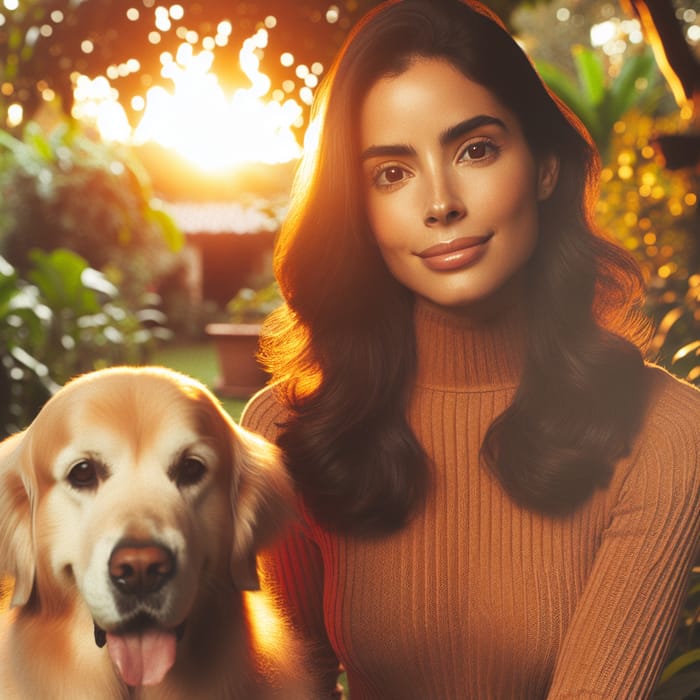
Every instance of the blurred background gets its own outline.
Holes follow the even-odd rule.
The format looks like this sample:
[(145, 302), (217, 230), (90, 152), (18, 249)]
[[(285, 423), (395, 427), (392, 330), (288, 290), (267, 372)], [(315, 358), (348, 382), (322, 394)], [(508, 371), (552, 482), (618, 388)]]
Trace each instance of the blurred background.
[[(271, 250), (286, 209), (292, 177), (303, 146), (313, 97), (346, 33), (373, 3), (369, 0), (260, 0), (255, 2), (126, 0), (0, 0), (0, 438), (26, 425), (55, 390), (76, 373), (120, 363), (158, 363), (192, 374), (215, 390), (235, 419), (249, 396), (266, 380), (254, 359), (259, 321), (280, 302), (271, 272)], [(491, 0), (487, 3), (503, 18), (541, 72), (545, 81), (582, 118), (600, 149), (604, 167), (596, 215), (601, 226), (638, 257), (649, 285), (648, 311), (658, 327), (650, 355), (678, 376), (700, 385), (700, 224), (697, 203), (700, 151), (700, 0)], [(700, 590), (697, 571), (677, 639), (656, 698), (688, 698), (700, 684), (700, 643), (695, 636)]]

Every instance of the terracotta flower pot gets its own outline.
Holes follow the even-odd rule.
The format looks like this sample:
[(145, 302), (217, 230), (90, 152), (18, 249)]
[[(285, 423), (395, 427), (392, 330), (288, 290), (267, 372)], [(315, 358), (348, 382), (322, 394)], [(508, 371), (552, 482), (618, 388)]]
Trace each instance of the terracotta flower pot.
[(256, 358), (259, 340), (260, 324), (211, 323), (206, 326), (206, 334), (213, 340), (217, 354), (220, 372), (215, 385), (215, 391), (221, 396), (246, 399), (265, 385), (269, 377), (259, 364)]

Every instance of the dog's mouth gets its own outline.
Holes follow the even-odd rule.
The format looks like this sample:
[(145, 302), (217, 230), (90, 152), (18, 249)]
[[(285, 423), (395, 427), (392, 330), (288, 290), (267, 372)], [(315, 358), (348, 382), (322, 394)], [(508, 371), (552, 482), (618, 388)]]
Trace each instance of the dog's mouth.
[(110, 657), (126, 684), (133, 687), (158, 685), (175, 663), (177, 642), (184, 636), (185, 622), (172, 629), (164, 629), (155, 625), (151, 619), (144, 616), (133, 620), (127, 627), (114, 632), (108, 632), (94, 624), (95, 641), (98, 647), (107, 646)]

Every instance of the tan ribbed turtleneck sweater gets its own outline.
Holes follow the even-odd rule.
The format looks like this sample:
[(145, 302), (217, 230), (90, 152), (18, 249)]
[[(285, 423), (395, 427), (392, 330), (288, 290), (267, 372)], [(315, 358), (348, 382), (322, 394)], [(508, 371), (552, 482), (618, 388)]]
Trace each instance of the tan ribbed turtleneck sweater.
[[(302, 632), (313, 642), (313, 661), (327, 678), (328, 698), (332, 697), (339, 660), (347, 671), (352, 700), (500, 700), (552, 698), (642, 699), (652, 691), (675, 626), (700, 528), (700, 392), (653, 367), (653, 393), (645, 423), (630, 458), (618, 464), (612, 483), (571, 516), (557, 520), (521, 508), (512, 501), (480, 459), (479, 450), (486, 429), (512, 398), (521, 365), (522, 332), (511, 318), (473, 328), (448, 314), (418, 303), (415, 323), (420, 367), (410, 409), (410, 424), (431, 460), (432, 486), (424, 510), (399, 533), (371, 541), (326, 533), (308, 518), (292, 530), (265, 562), (266, 573)], [(252, 399), (242, 423), (273, 440), (284, 413), (269, 388)]]

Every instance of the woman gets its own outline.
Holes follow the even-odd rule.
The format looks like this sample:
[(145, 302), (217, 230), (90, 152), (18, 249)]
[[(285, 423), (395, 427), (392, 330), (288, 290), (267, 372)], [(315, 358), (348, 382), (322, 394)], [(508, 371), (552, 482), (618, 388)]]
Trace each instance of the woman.
[(352, 700), (502, 698), (643, 698), (652, 691), (668, 648), (700, 531), (699, 393), (641, 359), (647, 329), (638, 311), (644, 285), (629, 255), (594, 231), (591, 214), (597, 180), (597, 156), (578, 120), (548, 93), (517, 44), (485, 7), (456, 0), (397, 0), (378, 7), (355, 28), (331, 70), (314, 108), (319, 143), (305, 155), (276, 252), (276, 272), (287, 303), (269, 325), (263, 353), (277, 383), (252, 399), (242, 422), (282, 445), (299, 491), (302, 517), (283, 542), (265, 557), (265, 577), (285, 603), (293, 622), (309, 640), (329, 697), (333, 697), (339, 665), (346, 667)]

